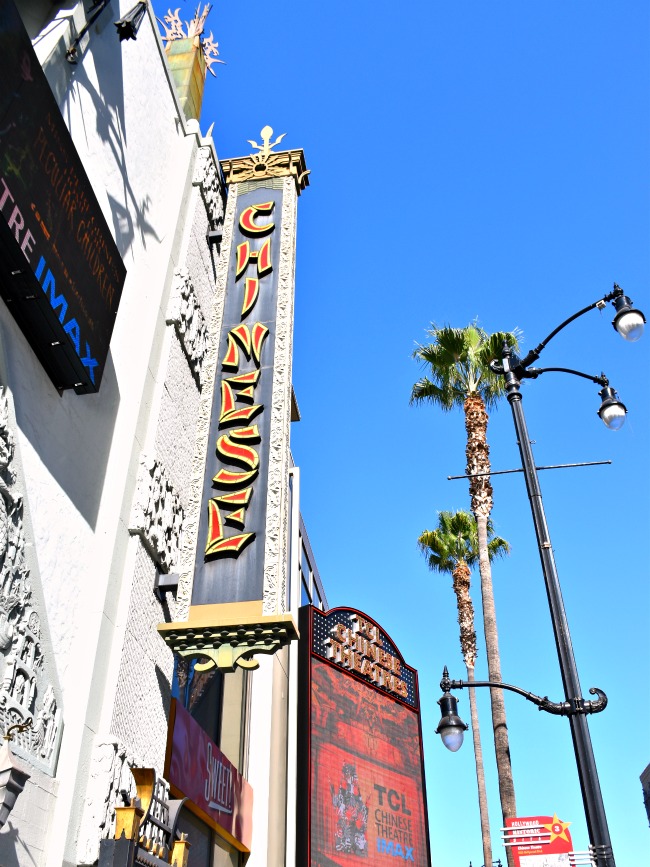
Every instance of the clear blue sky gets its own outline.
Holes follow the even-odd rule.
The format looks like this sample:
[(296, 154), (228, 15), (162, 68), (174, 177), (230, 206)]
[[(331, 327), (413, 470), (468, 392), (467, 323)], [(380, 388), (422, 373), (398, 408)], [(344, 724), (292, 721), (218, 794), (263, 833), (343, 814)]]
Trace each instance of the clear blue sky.
[[(477, 317), (488, 331), (522, 328), (525, 348), (533, 347), (567, 316), (605, 294), (616, 280), (649, 317), (649, 17), (647, 2), (590, 0), (413, 2), (403, 7), (381, 2), (219, 2), (207, 19), (226, 62), (208, 82), (201, 124), (205, 132), (212, 122), (219, 156), (242, 156), (267, 122), (287, 147), (303, 147), (312, 175), (299, 207), (294, 384), (303, 420), (292, 429), (294, 459), (302, 470), (302, 511), (331, 604), (357, 607), (379, 621), (420, 675), (433, 867), (479, 867), (482, 858), (471, 738), (457, 755), (446, 752), (436, 735), (441, 667), (464, 676), (451, 581), (429, 573), (415, 546), (419, 532), (436, 524), (438, 510), (468, 508), (467, 483), (446, 478), (465, 471), (463, 416), (409, 406), (410, 388), (421, 372), (410, 355), (431, 321), (463, 326)], [(584, 694), (594, 685), (606, 690), (611, 705), (589, 721), (618, 867), (647, 864), (650, 836), (638, 775), (650, 761), (650, 621), (648, 463), (650, 330), (642, 342), (629, 346), (611, 329), (612, 309), (590, 313), (557, 338), (543, 354), (544, 364), (606, 373), (630, 411), (623, 430), (611, 434), (597, 418), (597, 386), (555, 373), (524, 385), (524, 404), (538, 465), (612, 459), (612, 466), (542, 472), (544, 498)], [(512, 557), (493, 568), (504, 678), (556, 701), (564, 697), (523, 478), (510, 474), (494, 479), (496, 531), (512, 543)], [(576, 849), (585, 849), (588, 841), (567, 720), (541, 713), (517, 695), (505, 696), (519, 815), (553, 814), (570, 823)], [(487, 696), (479, 695), (495, 859), (504, 855)], [(489, 421), (493, 468), (512, 469), (519, 461), (509, 408), (506, 403)], [(482, 640), (476, 678), (487, 677)], [(184, 20), (196, 5), (178, 0)], [(467, 694), (461, 692), (460, 713), (469, 716)]]

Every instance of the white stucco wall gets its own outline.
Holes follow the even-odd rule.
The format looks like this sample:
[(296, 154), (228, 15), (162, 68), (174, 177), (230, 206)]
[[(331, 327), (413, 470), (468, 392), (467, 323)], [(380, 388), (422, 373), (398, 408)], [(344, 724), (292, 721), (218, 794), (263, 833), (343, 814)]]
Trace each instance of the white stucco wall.
[[(101, 387), (97, 395), (57, 394), (2, 300), (0, 304), (0, 386), (6, 387), (25, 512), (25, 549), (41, 626), (43, 676), (55, 691), (63, 725), (56, 775), (36, 767), (7, 824), (0, 832), (1, 867), (54, 867), (92, 864), (97, 857), (100, 837), (110, 836), (116, 798), (132, 786), (129, 762), (163, 770), (172, 658), (155, 627), (177, 611), (170, 596), (168, 611), (152, 592), (157, 569), (189, 573), (194, 553), (180, 538), (165, 539), (165, 521), (190, 532), (198, 521), (197, 481), (208, 444), (197, 426), (215, 380), (216, 350), (212, 341), (212, 379), (203, 385), (183, 335), (189, 315), (188, 340), (204, 326), (209, 344), (220, 328), (226, 265), (206, 240), (208, 230), (224, 223), (224, 204), (213, 142), (202, 138), (197, 122), (183, 120), (150, 9), (135, 42), (118, 43), (112, 21), (134, 4), (114, 1), (82, 42), (77, 66), (68, 65), (62, 55), (85, 18), (80, 3), (31, 5), (23, 1), (39, 57), (128, 271)], [(289, 684), (288, 654), (262, 658), (251, 683), (249, 775), (255, 794), (253, 867), (277, 861), (284, 846), (284, 778), (277, 775), (277, 762), (286, 766), (286, 721)], [(294, 221), (283, 233), (283, 293), (293, 294)], [(273, 610), (284, 610), (285, 565), (278, 550), (272, 550)], [(283, 326), (283, 362), (278, 384), (289, 403), (292, 317)], [(282, 538), (286, 537), (287, 509), (280, 479), (274, 509)], [(283, 437), (279, 479), (288, 464), (288, 444)], [(50, 10), (51, 16), (38, 32), (40, 16)], [(286, 204), (296, 215), (294, 192)], [(182, 617), (190, 597), (179, 599)]]
[(140, 463), (148, 454), (156, 457), (181, 504), (185, 502), (194, 447), (193, 420), (200, 393), (175, 327), (167, 322), (175, 269), (186, 265), (205, 318), (209, 320), (215, 264), (205, 236), (215, 209), (208, 215), (197, 168), (198, 158), (216, 161), (212, 144), (202, 142), (198, 125), (182, 118), (151, 15), (146, 16), (136, 42), (118, 43), (112, 21), (133, 4), (113, 3), (82, 44), (78, 65), (67, 65), (61, 54), (71, 39), (70, 15), (84, 23), (80, 4), (69, 3), (37, 40), (39, 55), (77, 149), (128, 270), (102, 384), (98, 395), (57, 394), (4, 304), (0, 301), (0, 333), (5, 361), (2, 374), (15, 415), (15, 436), (23, 468), (22, 491), (30, 516), (29, 548), (35, 559), (41, 622), (64, 722), (58, 768), (54, 778), (35, 769), (11, 818), (0, 834), (0, 862), (3, 866), (90, 863), (96, 858), (99, 835), (108, 833), (114, 795), (130, 783), (126, 763), (130, 758), (162, 771), (172, 658), (154, 628), (165, 615), (153, 592), (156, 564), (141, 536), (130, 533)]

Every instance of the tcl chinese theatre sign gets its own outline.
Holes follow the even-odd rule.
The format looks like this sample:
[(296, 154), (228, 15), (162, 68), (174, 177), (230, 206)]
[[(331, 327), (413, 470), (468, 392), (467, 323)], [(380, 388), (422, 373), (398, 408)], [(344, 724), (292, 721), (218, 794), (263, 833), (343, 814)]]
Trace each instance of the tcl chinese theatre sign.
[(381, 866), (404, 863), (428, 867), (430, 860), (417, 672), (405, 663), (397, 648), (374, 620), (355, 610), (341, 608), (323, 612), (311, 607), (301, 608), (300, 631), (300, 761), (297, 827), (299, 851), (298, 863), (348, 867), (362, 863)]

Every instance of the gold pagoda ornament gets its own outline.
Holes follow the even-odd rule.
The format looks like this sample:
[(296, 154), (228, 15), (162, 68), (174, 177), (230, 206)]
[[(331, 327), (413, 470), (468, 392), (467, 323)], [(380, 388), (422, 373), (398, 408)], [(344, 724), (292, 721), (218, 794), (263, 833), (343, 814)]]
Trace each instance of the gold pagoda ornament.
[(293, 176), (295, 181), (298, 195), (309, 185), (309, 177), (310, 171), (306, 167), (303, 149), (287, 150), (275, 153), (274, 149), (287, 134), (281, 134), (272, 142), (274, 130), (267, 124), (260, 132), (262, 145), (253, 140), (247, 140), (257, 152), (247, 156), (222, 160), (221, 163), (226, 183), (231, 184), (267, 178), (277, 178), (289, 176)]

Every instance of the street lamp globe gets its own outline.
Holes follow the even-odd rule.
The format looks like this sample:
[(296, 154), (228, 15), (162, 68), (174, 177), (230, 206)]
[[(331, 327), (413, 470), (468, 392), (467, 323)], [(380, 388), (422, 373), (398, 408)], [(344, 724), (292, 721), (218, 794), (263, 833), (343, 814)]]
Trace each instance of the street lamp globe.
[(614, 306), (616, 310), (616, 314), (612, 324), (618, 333), (628, 342), (636, 342), (643, 334), (645, 322), (645, 317), (642, 312), (633, 308), (632, 301), (626, 295), (622, 295), (614, 299)]
[(627, 411), (625, 405), (619, 400), (615, 390), (609, 386), (605, 386), (599, 392), (602, 402), (598, 414), (606, 426), (611, 430), (619, 430), (623, 425)]
[(463, 742), (464, 734), (468, 727), (457, 714), (457, 701), (455, 697), (447, 691), (443, 695), (438, 701), (442, 715), (436, 731), (440, 735), (444, 745), (448, 749), (453, 752), (459, 750)]

